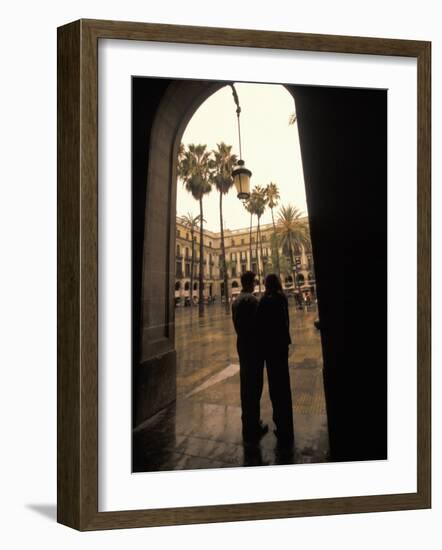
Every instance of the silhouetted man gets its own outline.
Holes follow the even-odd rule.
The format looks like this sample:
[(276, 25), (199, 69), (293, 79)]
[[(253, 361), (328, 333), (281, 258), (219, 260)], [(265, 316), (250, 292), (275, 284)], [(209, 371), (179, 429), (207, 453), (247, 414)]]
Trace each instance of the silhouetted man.
[(263, 386), (263, 372), (264, 362), (258, 350), (256, 330), (256, 317), (258, 306), (258, 299), (253, 295), (255, 280), (255, 273), (248, 271), (241, 275), (242, 290), (232, 305), (232, 316), (237, 338), (237, 348), (240, 364), (240, 386), (242, 417), (242, 434), (246, 443), (256, 443), (267, 432), (268, 427), (262, 424), (260, 417), (260, 402)]

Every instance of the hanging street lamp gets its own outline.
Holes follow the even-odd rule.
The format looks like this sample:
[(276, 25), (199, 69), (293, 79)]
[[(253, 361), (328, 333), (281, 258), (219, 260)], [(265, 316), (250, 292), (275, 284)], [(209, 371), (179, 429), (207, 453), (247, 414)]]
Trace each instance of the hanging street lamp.
[(239, 99), (233, 83), (231, 85), (234, 100), (237, 107), (236, 111), (237, 117), (238, 131), (239, 145), (240, 157), (235, 168), (232, 170), (232, 176), (237, 192), (237, 197), (241, 200), (247, 200), (250, 196), (250, 180), (252, 173), (245, 165), (244, 161), (242, 158), (241, 132), (240, 125), (240, 118), (241, 108), (239, 104)]
[(238, 162), (238, 166), (233, 170), (232, 174), (235, 186), (237, 190), (237, 197), (241, 200), (247, 200), (250, 196), (250, 179), (253, 173), (245, 167), (244, 162), (241, 158)]

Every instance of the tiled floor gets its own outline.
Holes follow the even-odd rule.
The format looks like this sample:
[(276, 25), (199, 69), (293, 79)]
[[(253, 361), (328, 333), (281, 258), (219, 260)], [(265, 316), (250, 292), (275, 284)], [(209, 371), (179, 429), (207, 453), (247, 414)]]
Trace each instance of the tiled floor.
[(261, 404), (263, 421), (269, 424), (270, 429), (257, 448), (245, 448), (242, 443), (241, 432), (239, 385), (239, 368), (235, 345), (236, 339), (230, 318), (218, 304), (206, 307), (206, 316), (200, 321), (196, 307), (176, 309), (177, 387), (177, 401), (144, 423), (134, 432), (134, 471), (148, 471), (230, 467), (256, 465), (322, 462), (326, 460), (328, 449), (327, 425), (322, 378), (322, 359), (319, 332), (312, 326), (317, 313), (291, 310), (291, 329), (294, 345), (290, 360), (290, 371), (294, 411), (295, 451), (280, 453), (276, 447), (276, 439), (273, 433), (272, 414), (266, 380)]

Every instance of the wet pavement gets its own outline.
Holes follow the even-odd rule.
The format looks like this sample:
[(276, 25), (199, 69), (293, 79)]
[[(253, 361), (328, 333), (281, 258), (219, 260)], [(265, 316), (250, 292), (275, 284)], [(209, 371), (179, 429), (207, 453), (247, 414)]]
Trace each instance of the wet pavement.
[(262, 465), (323, 462), (327, 460), (328, 447), (327, 424), (322, 375), (322, 358), (319, 332), (313, 327), (316, 311), (296, 311), (292, 305), (290, 312), (292, 340), (294, 344), (289, 360), (294, 416), (295, 450), (281, 452), (277, 447), (273, 431), (272, 412), (266, 379), (261, 402), (262, 420), (269, 425), (269, 431), (262, 439), (259, 446), (250, 448), (243, 445), (241, 434), (241, 418), (239, 380), (239, 365), (236, 350), (236, 338), (230, 317), (220, 305), (206, 306), (204, 319), (199, 320), (197, 308), (177, 308), (176, 314), (177, 384), (177, 401), (158, 413), (135, 430), (133, 440), (134, 471), (158, 471)]

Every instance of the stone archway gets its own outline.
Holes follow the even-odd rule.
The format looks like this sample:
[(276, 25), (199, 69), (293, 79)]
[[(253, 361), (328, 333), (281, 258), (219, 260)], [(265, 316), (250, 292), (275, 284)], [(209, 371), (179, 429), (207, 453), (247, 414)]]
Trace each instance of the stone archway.
[(134, 425), (138, 424), (174, 400), (176, 396), (176, 357), (174, 341), (174, 287), (176, 187), (177, 182), (176, 165), (179, 144), (183, 133), (192, 115), (208, 97), (226, 84), (221, 82), (191, 81), (173, 81), (167, 86), (156, 111), (149, 138), (148, 163), (144, 218), (144, 235), (142, 249), (141, 299), (140, 318), (139, 359), (134, 366)]

